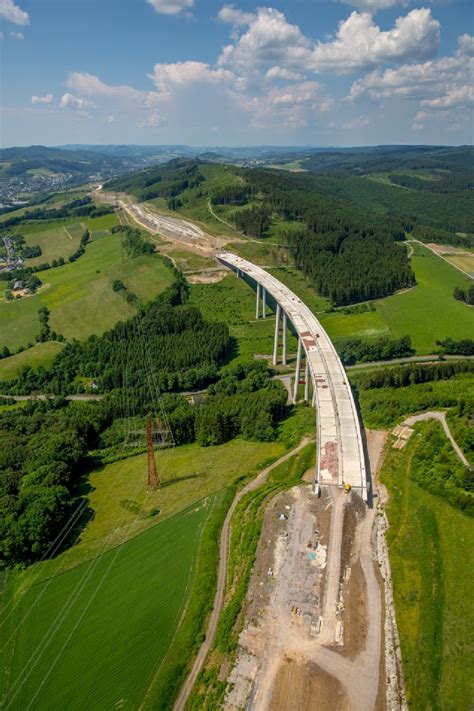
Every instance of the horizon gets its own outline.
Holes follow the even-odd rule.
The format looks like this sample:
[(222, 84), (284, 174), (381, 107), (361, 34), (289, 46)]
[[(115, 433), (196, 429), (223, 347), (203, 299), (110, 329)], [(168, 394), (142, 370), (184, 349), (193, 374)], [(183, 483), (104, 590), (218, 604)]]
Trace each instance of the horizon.
[(51, 144), (37, 143), (0, 146), (0, 150), (21, 149), (38, 147), (52, 149), (61, 149), (75, 147), (81, 148), (94, 147), (122, 147), (157, 148), (180, 147), (198, 149), (234, 149), (255, 148), (280, 149), (285, 148), (299, 150), (312, 150), (332, 148), (336, 150), (356, 148), (460, 148), (468, 148), (473, 147), (474, 143), (379, 143), (349, 144), (345, 145), (339, 144), (316, 145), (316, 144), (257, 143), (227, 144), (207, 144), (177, 143), (139, 143), (135, 142), (111, 143), (67, 143)]

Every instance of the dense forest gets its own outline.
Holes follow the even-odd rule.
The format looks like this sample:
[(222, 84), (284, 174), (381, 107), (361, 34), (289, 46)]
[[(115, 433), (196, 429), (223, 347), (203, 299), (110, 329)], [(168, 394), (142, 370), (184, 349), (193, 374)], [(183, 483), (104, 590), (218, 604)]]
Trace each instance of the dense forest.
[[(81, 477), (91, 462), (90, 450), (95, 449), (95, 457), (122, 457), (137, 453), (137, 449), (128, 447), (126, 432), (138, 428), (142, 430), (149, 413), (157, 415), (165, 425), (167, 443), (182, 444), (196, 441), (203, 446), (221, 444), (237, 436), (265, 441), (275, 438), (277, 424), (285, 414), (287, 394), (281, 383), (273, 380), (264, 363), (240, 364), (221, 372), (220, 367), (228, 358), (229, 334), (226, 324), (205, 322), (198, 309), (187, 304), (187, 284), (178, 276), (176, 283), (126, 322), (120, 323), (102, 336), (93, 336), (83, 343), (68, 343), (49, 368), (24, 368), (17, 380), (1, 385), (3, 393), (51, 393), (51, 399), (27, 403), (23, 408), (0, 412), (0, 560), (9, 565), (29, 563), (44, 555), (73, 511), (86, 505), (80, 494)], [(91, 402), (67, 402), (62, 397), (65, 393), (84, 390), (84, 381), (104, 398)], [(177, 393), (182, 390), (205, 387), (211, 383), (210, 391), (194, 406)], [(49, 314), (45, 308), (40, 315), (44, 340), (50, 336)], [(144, 435), (138, 445), (144, 446)]]
[(94, 218), (113, 213), (115, 208), (105, 205), (97, 206), (90, 196), (73, 200), (57, 208), (43, 208), (37, 207), (27, 210), (21, 215), (8, 218), (1, 223), (0, 228), (7, 229), (29, 221), (39, 221), (61, 219), (69, 217), (85, 217)]

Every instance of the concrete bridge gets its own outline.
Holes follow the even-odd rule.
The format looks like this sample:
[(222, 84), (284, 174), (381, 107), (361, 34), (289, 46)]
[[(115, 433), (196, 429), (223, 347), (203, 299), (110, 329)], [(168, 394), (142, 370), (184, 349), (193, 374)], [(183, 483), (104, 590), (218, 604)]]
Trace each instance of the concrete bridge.
[(287, 331), (291, 324), (298, 339), (298, 345), (293, 397), (295, 403), (298, 397), (298, 387), (303, 370), (305, 374), (304, 399), (316, 406), (317, 454), (317, 463), (314, 487), (319, 494), (320, 485), (331, 485), (342, 486), (349, 483), (367, 502), (368, 488), (364, 450), (360, 422), (349, 382), (338, 354), (323, 327), (313, 313), (291, 290), (262, 268), (230, 252), (222, 251), (214, 254), (218, 261), (235, 272), (238, 278), (245, 276), (256, 288), (256, 318), (266, 318), (267, 300), (271, 300), (276, 307), (273, 365), (277, 365), (281, 331), (282, 352), (281, 361), (284, 366), (287, 362)]

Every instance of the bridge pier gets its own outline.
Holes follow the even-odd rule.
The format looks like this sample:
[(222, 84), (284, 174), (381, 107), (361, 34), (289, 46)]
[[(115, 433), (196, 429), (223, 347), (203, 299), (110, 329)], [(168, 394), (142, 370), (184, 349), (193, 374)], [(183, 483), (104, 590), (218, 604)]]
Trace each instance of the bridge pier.
[(282, 364), (286, 366), (287, 364), (287, 315), (285, 311), (283, 309), (283, 347), (282, 360)]
[(277, 365), (278, 361), (278, 350), (279, 332), (279, 328), (281, 308), (279, 304), (277, 304), (276, 314), (275, 329), (274, 342), (273, 361), (273, 365)]
[(262, 310), (263, 308), (262, 318), (265, 319), (266, 317), (266, 290), (262, 285), (262, 305), (263, 303)]
[(309, 402), (310, 379), (310, 375), (309, 362), (307, 356), (306, 358), (305, 371), (305, 385), (304, 400), (306, 403)]
[(298, 338), (298, 343), (297, 358), (295, 375), (294, 388), (293, 399), (293, 403), (296, 404), (298, 399), (298, 389), (300, 377), (301, 368), (302, 350), (302, 343), (301, 338)]
[(260, 283), (257, 282), (256, 301), (256, 317), (257, 321), (259, 319), (260, 305), (260, 292), (261, 290)]

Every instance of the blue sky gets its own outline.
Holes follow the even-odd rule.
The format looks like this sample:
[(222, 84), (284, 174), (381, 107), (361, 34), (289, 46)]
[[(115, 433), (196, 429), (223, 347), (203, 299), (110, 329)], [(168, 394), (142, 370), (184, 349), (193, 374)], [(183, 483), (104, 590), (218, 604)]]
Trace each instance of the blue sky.
[(285, 145), (355, 145), (389, 143), (472, 143), (473, 131), (473, 0), (289, 0), (261, 3), (245, 0), (233, 4), (211, 0), (0, 0), (1, 104), (0, 140), (3, 146), (36, 144), (55, 145), (66, 143), (116, 143), (218, 145), (266, 144)]

